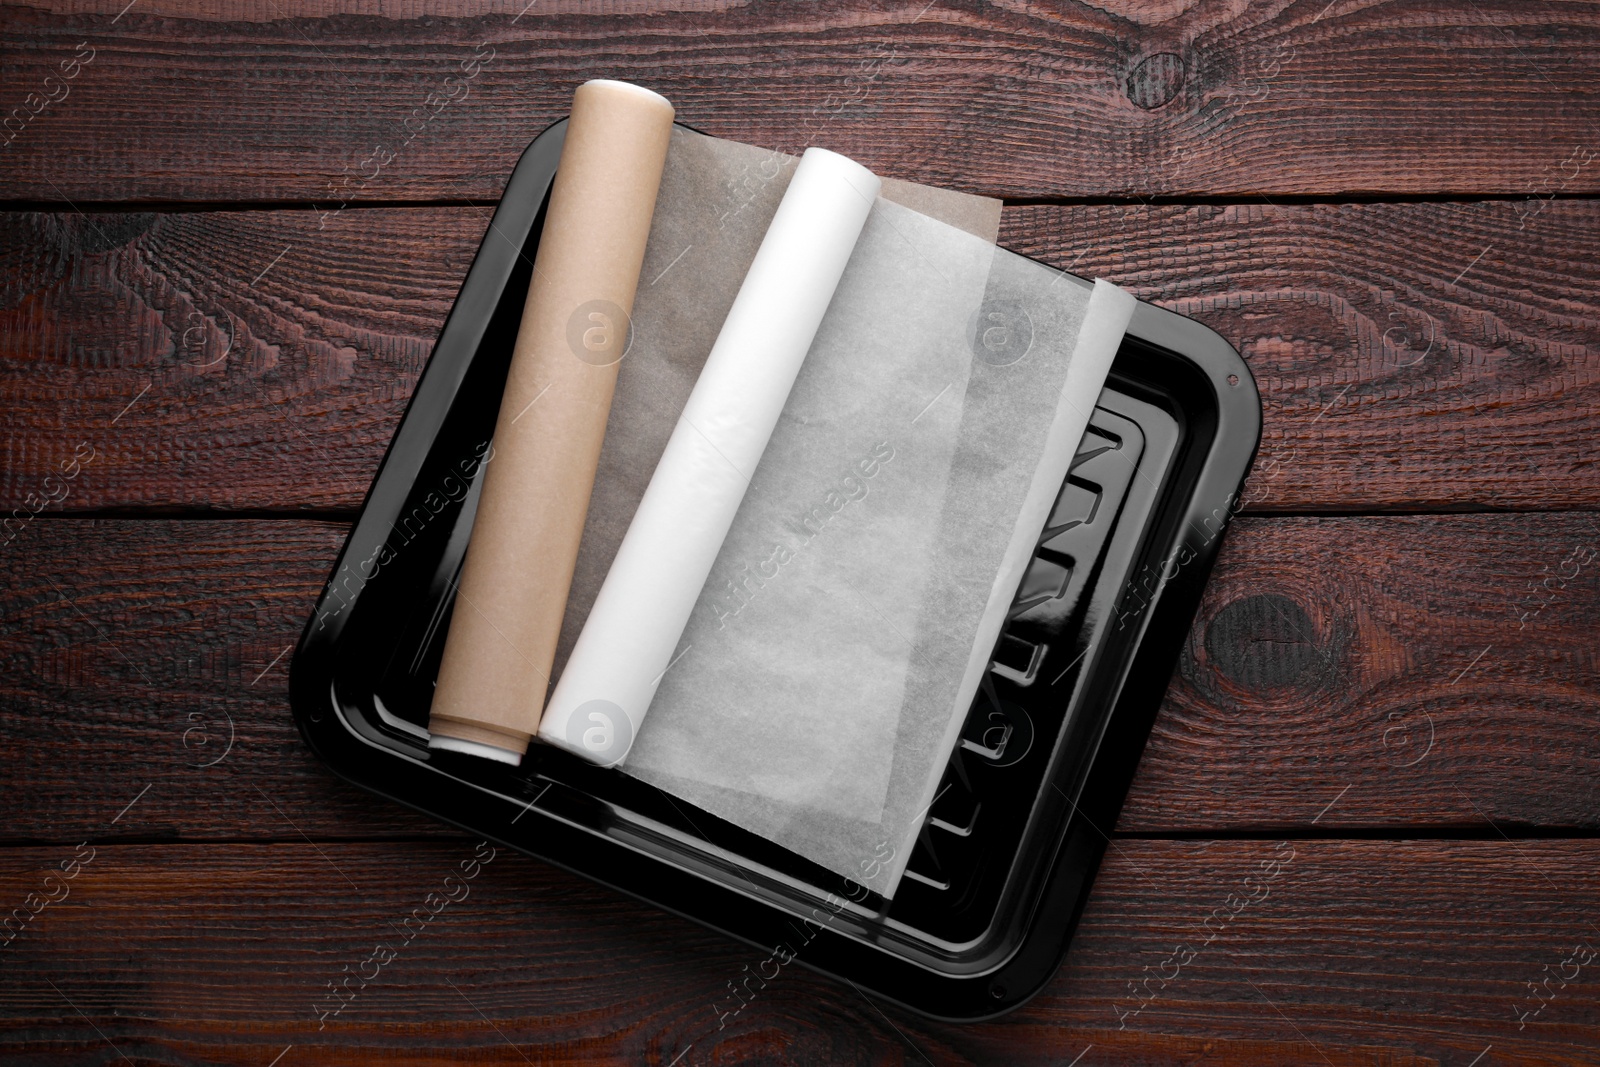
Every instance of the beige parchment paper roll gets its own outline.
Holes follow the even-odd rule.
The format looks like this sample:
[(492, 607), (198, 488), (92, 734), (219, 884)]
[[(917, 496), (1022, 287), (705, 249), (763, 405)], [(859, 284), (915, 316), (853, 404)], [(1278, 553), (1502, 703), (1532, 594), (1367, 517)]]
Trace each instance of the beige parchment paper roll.
[(642, 87), (616, 81), (590, 81), (576, 92), (493, 440), (496, 461), (488, 467), (430, 713), (430, 746), (464, 752), (518, 764), (539, 724), (606, 429), (620, 362), (628, 344), (630, 317), (672, 130), (674, 111), (668, 100)]

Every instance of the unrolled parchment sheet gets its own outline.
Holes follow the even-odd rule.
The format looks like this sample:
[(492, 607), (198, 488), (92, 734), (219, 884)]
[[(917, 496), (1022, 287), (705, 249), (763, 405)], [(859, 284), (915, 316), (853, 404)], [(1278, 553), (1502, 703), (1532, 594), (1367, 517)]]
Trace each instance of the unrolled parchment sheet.
[[(896, 889), (967, 713), (976, 696), (993, 649), (1052, 506), (1059, 493), (1136, 305), (1132, 295), (1100, 279), (1089, 294), (1061, 282), (1059, 272), (998, 248), (980, 316), (971, 328), (975, 360), (946, 490), (929, 586), (923, 606), (914, 670), (906, 696), (880, 840), (891, 842), (878, 864), (860, 865), (854, 878), (890, 897)], [(835, 854), (829, 868), (848, 859)], [(942, 733), (937, 709), (945, 707)]]
[[(1023, 571), (1074, 453), (1131, 312), (1133, 298), (1105, 284), (1090, 297), (1051, 270), (895, 205), (879, 202), (792, 396), (844, 395), (861, 365), (893, 366), (893, 375), (937, 395), (861, 499), (850, 503), (794, 557), (811, 572), (779, 568), (732, 619), (712, 608), (692, 620), (628, 764), (629, 772), (888, 896), (894, 895)], [(712, 575), (747, 576), (746, 561), (761, 556), (769, 496), (794, 497), (776, 460), (808, 435), (846, 437), (860, 419), (820, 428), (814, 411), (798, 404), (768, 445), (774, 469), (759, 472)], [(947, 279), (907, 315), (894, 279), (917, 274), (907, 245), (930, 251)], [(724, 612), (735, 600), (724, 588), (705, 591)], [(898, 484), (888, 477), (903, 458), (910, 477)], [(929, 331), (922, 343), (901, 346), (921, 325)], [(706, 699), (725, 689), (722, 706)]]
[[(901, 233), (913, 212), (880, 200), (867, 224), (712, 573), (656, 696), (654, 709), (628, 763), (629, 771), (721, 814), (730, 809), (699, 785), (749, 794), (763, 805), (757, 831), (784, 843), (797, 812), (876, 821), (881, 818), (922, 599), (972, 355), (964, 333), (981, 300), (993, 245), (946, 226), (910, 254)], [(741, 825), (750, 825), (752, 812), (739, 810)]]
[[(1081, 432), (1062, 413), (1089, 414), (1126, 321), (1096, 308), (1103, 360), (1077, 350), (1090, 298), (1051, 270), (993, 247), (999, 203), (976, 198), (885, 183), (720, 551), (622, 769), (886, 895), (893, 895), (970, 700), (971, 664), (981, 672), (999, 625), (1031, 548), (1023, 516), (1053, 477), (1057, 490)], [(559, 675), (794, 168), (792, 158), (675, 129), (634, 308), (634, 340), (622, 367), (556, 658)], [(965, 231), (890, 202), (891, 196), (959, 222)]]

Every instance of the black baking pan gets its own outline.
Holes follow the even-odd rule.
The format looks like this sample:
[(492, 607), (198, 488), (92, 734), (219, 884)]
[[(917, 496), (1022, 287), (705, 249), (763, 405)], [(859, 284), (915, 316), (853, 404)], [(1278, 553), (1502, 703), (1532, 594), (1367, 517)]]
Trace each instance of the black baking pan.
[(713, 1010), (730, 1017), (779, 968), (794, 962), (854, 984), (915, 1011), (946, 1020), (979, 1020), (1014, 1009), (1044, 985), (1063, 958), (1179, 652), (1260, 436), (1261, 402), (1246, 364), (1220, 336), (1192, 320), (1140, 302), (1046, 527), (897, 894), (892, 901), (625, 775), (536, 744), (518, 768), (427, 748), (424, 727), (490, 441), (565, 129), (563, 120), (539, 135), (516, 166), (444, 329), (291, 662), (291, 702), (302, 736), (333, 770), (364, 788), (698, 922), (754, 946), (753, 965)]

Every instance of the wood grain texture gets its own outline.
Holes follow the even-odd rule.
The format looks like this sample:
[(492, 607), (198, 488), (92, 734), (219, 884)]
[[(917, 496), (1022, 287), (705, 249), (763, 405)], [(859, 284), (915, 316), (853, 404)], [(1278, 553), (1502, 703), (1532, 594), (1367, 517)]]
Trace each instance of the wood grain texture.
[[(1127, 833), (1333, 832), (1417, 828), (1493, 836), (1497, 829), (1600, 829), (1600, 666), (1592, 640), (1600, 628), (1600, 521), (1590, 514), (1399, 518), (1244, 518), (1230, 533), (1118, 827)], [(0, 763), (0, 840), (78, 841), (140, 795), (115, 832), (136, 839), (355, 837), (442, 834), (442, 826), (346, 786), (320, 765), (296, 734), (287, 704), (287, 648), (296, 640), (344, 536), (338, 525), (283, 521), (42, 520), (24, 529), (0, 560), (6, 589), (0, 601), (0, 739), (10, 756)]]
[(292, 650), (347, 531), (343, 526), (290, 522), (84, 521), (39, 518), (4, 549), (5, 592), (0, 613), (0, 729), (8, 745), (0, 807), (13, 820), (11, 839), (75, 840), (131, 804), (113, 832), (140, 839), (324, 835), (439, 834), (443, 825), (350, 787), (326, 770), (300, 738), (287, 705), (287, 674)]
[(1107, 277), (1146, 300), (1198, 320), (1220, 333), (1245, 356), (1263, 396), (1263, 439), (1245, 496), (1251, 510), (1446, 509), (1600, 507), (1600, 467), (1593, 442), (1600, 427), (1600, 305), (1590, 273), (1600, 261), (1600, 203), (1585, 201), (1543, 205), (1489, 203), (1083, 207), (1013, 207), (1003, 214), (1002, 244), (1082, 275)]
[[(443, 211), (361, 210), (323, 219), (312, 211), (91, 215), (7, 214), (0, 223), (5, 285), (0, 301), (0, 341), (7, 419), (0, 465), (0, 497), (31, 511), (52, 496), (62, 508), (352, 508), (362, 500), (487, 226), (489, 211), (468, 208)], [(43, 483), (76, 453), (93, 457), (63, 489)]]
[[(42, 1065), (94, 1062), (266, 1064), (281, 1054), (278, 1067), (359, 1063), (718, 1064), (737, 1063), (1065, 1065), (1092, 1047), (1083, 1064), (1465, 1064), (1493, 1045), (1492, 1063), (1585, 1064), (1600, 1041), (1600, 940), (1590, 906), (1600, 887), (1600, 842), (1530, 842), (1515, 851), (1491, 842), (1122, 842), (1107, 861), (1063, 969), (1035, 1000), (1001, 1020), (973, 1026), (937, 1025), (790, 965), (721, 1028), (713, 1004), (764, 954), (522, 856), (454, 839), (436, 842), (186, 846), (90, 844), (75, 878), (48, 883), (59, 901), (40, 909), (0, 951), (0, 1044), (10, 1061)], [(80, 850), (61, 846), (0, 851), (0, 901), (20, 906)], [(438, 904), (446, 875), (456, 872), (455, 902)], [(338, 1014), (329, 987), (350, 977)], [(476, 855), (485, 858), (469, 881), (459, 874)]]
[[(275, 0), (266, 6), (163, 0), (41, 0), (1, 8), (0, 211), (0, 1014), (0, 1061), (33, 1064), (736, 1064), (1273, 1065), (1593, 1063), (1600, 1044), (1600, 659), (1600, 382), (1600, 1), (1106, 0), (1102, 2), (591, 0)], [(343, 784), (305, 748), (287, 708), (287, 657), (343, 539), (353, 515), (403, 412), (517, 155), (590, 76), (628, 77), (663, 91), (705, 132), (792, 151), (823, 144), (891, 175), (1007, 198), (1003, 243), (1201, 320), (1241, 350), (1261, 385), (1266, 419), (1261, 454), (1172, 681), (1067, 964), (1037, 999), (991, 1024), (942, 1026), (791, 966), (722, 1027), (716, 1005), (766, 955), (521, 855), (498, 851), (452, 904), (444, 877), (488, 854), (449, 828)]]
[[(1466, 193), (1524, 197), (1600, 190), (1594, 108), (1600, 88), (1600, 7), (1594, 4), (1298, 2), (1247, 6), (1215, 0), (1190, 5), (977, 3), (973, 0), (803, 4), (586, 4), (572, 0), (474, 13), (393, 3), (345, 15), (332, 3), (300, 3), (256, 15), (190, 3), (58, 3), (7, 7), (0, 38), (7, 60), (6, 113), (13, 117), (0, 197), (42, 200), (343, 200), (494, 199), (521, 148), (566, 109), (576, 84), (594, 75), (637, 80), (668, 95), (684, 121), (715, 134), (791, 150), (815, 143), (849, 154), (884, 174), (1010, 197), (1241, 194)], [(94, 56), (68, 82), (59, 80), (81, 42)]]
[(1170, 832), (1198, 822), (1221, 828), (1305, 827), (1323, 803), (1341, 798), (1317, 823), (1325, 833), (1375, 826), (1424, 826), (1493, 835), (1513, 827), (1600, 826), (1600, 664), (1593, 639), (1600, 630), (1600, 518), (1592, 515), (1241, 519), (1229, 533), (1136, 777), (1119, 829)]
[[(1010, 207), (1003, 216), (1003, 243), (1086, 276), (1101, 275), (1213, 328), (1243, 352), (1263, 392), (1266, 428), (1247, 502), (1253, 512), (1600, 507), (1600, 471), (1592, 444), (1600, 422), (1600, 202), (1560, 200), (1540, 207), (1503, 203), (1196, 206)], [(10, 414), (0, 441), (0, 507), (76, 511), (109, 508), (354, 509), (364, 495), (487, 224), (486, 208), (352, 209), (325, 219), (312, 211), (0, 215), (0, 397)], [(44, 484), (81, 446), (94, 449), (94, 461), (63, 491)]]

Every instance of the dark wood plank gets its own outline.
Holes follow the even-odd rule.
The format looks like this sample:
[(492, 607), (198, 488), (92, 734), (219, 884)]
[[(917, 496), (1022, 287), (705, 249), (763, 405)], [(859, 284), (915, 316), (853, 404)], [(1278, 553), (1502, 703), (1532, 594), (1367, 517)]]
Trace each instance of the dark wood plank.
[[(0, 343), (8, 424), (0, 463), (0, 494), (9, 508), (36, 509), (45, 498), (68, 510), (105, 507), (352, 508), (365, 493), (484, 233), (490, 212), (471, 208), (427, 211), (384, 209), (345, 212), (321, 229), (312, 211), (91, 215), (11, 214), (0, 216), (7, 294), (0, 302)], [(74, 455), (86, 457), (75, 478), (60, 478)]]
[[(1404, 518), (1243, 518), (1231, 532), (1118, 827), (1140, 833), (1309, 830), (1322, 805), (1338, 797), (1316, 829), (1419, 828), (1493, 835), (1491, 824), (1553, 829), (1600, 827), (1600, 673), (1592, 649), (1600, 623), (1600, 521), (1592, 514)], [(285, 650), (296, 640), (343, 537), (337, 525), (278, 521), (43, 520), (27, 526), (0, 560), (5, 592), (0, 597), (0, 739), (10, 756), (0, 763), (0, 839), (68, 841), (87, 835), (149, 786), (117, 831), (136, 838), (283, 838), (440, 833), (439, 825), (337, 782), (298, 739), (287, 706)], [(225, 761), (216, 761), (231, 723), (236, 743)]]
[(1600, 309), (1591, 273), (1600, 262), (1600, 203), (1562, 202), (1533, 213), (1524, 205), (1483, 202), (1399, 205), (1195, 206), (1007, 209), (1002, 243), (1083, 275), (1108, 277), (1140, 297), (1210, 325), (1245, 355), (1263, 396), (1264, 435), (1245, 499), (1252, 510), (1548, 508), (1600, 506), (1600, 472), (1592, 443), (1600, 429)]
[[(1557, 201), (1535, 214), (1509, 203), (1300, 206), (1010, 207), (1003, 218), (1005, 244), (1086, 275), (1103, 275), (1216, 329), (1246, 355), (1263, 391), (1266, 420), (1262, 451), (1246, 498), (1252, 511), (1600, 507), (1600, 474), (1591, 447), (1600, 421), (1600, 377), (1593, 353), (1600, 333), (1600, 203)], [(0, 508), (146, 508), (354, 509), (364, 494), (487, 223), (486, 209), (349, 210), (325, 223), (312, 211), (163, 213), (119, 215), (0, 213), (0, 395), (10, 416), (0, 444)], [(95, 458), (63, 490), (60, 466), (88, 448)]]
[[(9, 8), (1, 35), (13, 129), (0, 197), (54, 200), (375, 200), (496, 197), (518, 152), (567, 107), (574, 85), (594, 75), (634, 79), (669, 94), (683, 120), (717, 134), (794, 150), (812, 142), (850, 154), (885, 173), (1009, 197), (1214, 194), (1483, 193), (1525, 197), (1600, 190), (1593, 114), (1600, 83), (1600, 7), (1588, 2), (1530, 6), (1507, 0), (1366, 5), (1322, 0), (1249, 8), (1220, 0), (1184, 5), (995, 5), (963, 0), (785, 5), (632, 3), (596, 9), (573, 0), (438, 17), (401, 4), (345, 16), (330, 2), (295, 4), (257, 16), (185, 2), (100, 0), (89, 14), (76, 2)], [(81, 43), (93, 52), (89, 64), (64, 68)]]
[(346, 533), (344, 526), (296, 522), (183, 522), (38, 520), (23, 530), (4, 552), (5, 591), (0, 609), (0, 733), (12, 747), (3, 772), (0, 806), (12, 823), (11, 838), (77, 839), (139, 799), (115, 824), (115, 833), (142, 839), (205, 836), (302, 839), (300, 835), (442, 834), (443, 825), (350, 787), (327, 771), (301, 740), (286, 701), (289, 657)]
[[(431, 843), (47, 847), (0, 850), (0, 895), (21, 906), (31, 892), (66, 896), (35, 914), (1, 952), (0, 1043), (9, 1059), (42, 1065), (110, 1061), (266, 1064), (281, 1054), (280, 1067), (354, 1062), (540, 1064), (893, 1063), (1063, 1065), (1093, 1048), (1081, 1063), (1466, 1064), (1492, 1046), (1490, 1062), (1584, 1063), (1600, 1042), (1600, 1000), (1592, 903), (1600, 889), (1600, 842), (1271, 842), (1122, 842), (1106, 863), (1065, 966), (1039, 997), (1009, 1017), (972, 1027), (932, 1023), (792, 966), (781, 970), (739, 1014), (723, 1020), (713, 1005), (766, 955), (524, 857), (458, 839)], [(445, 880), (477, 854), (489, 859), (440, 906)], [(354, 997), (335, 1015), (329, 986), (349, 976)], [(45, 881), (45, 872), (88, 852), (72, 880)]]
[(1600, 685), (1593, 640), (1600, 631), (1600, 515), (1241, 519), (1230, 533), (1142, 761), (1120, 829), (1168, 832), (1196, 824), (1234, 828), (1307, 826), (1309, 797), (1341, 798), (1318, 823), (1324, 830), (1409, 825), (1492, 833), (1488, 825), (1600, 827)]

